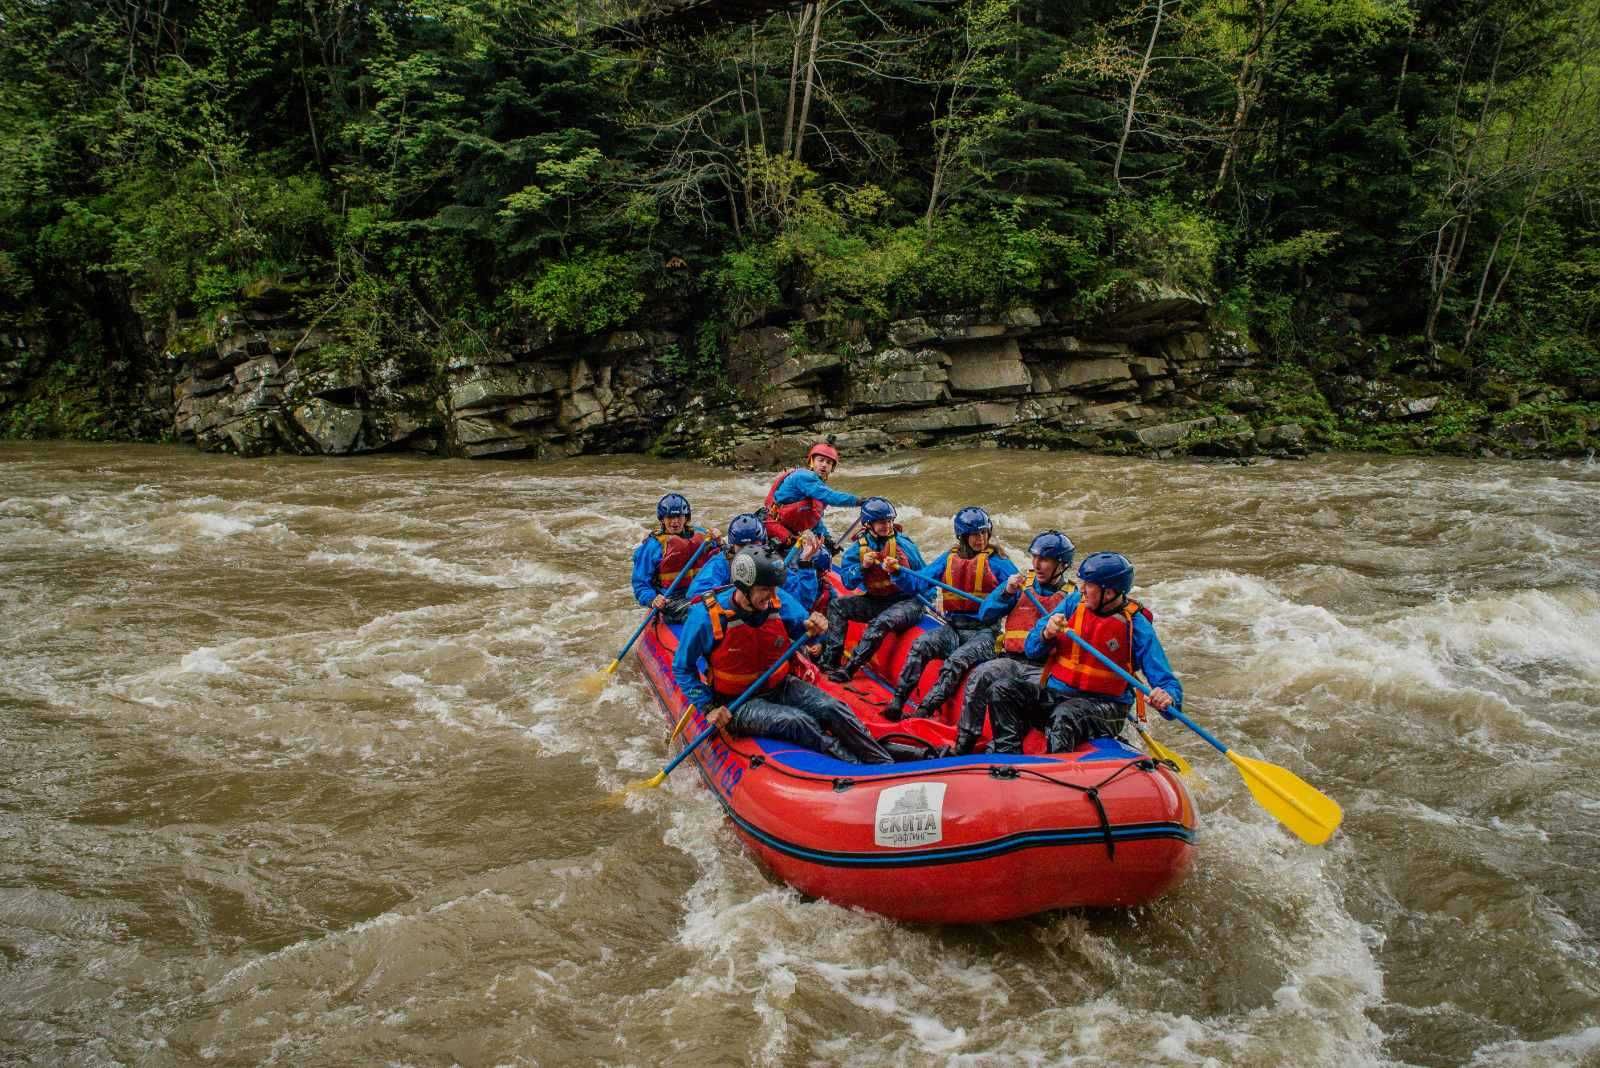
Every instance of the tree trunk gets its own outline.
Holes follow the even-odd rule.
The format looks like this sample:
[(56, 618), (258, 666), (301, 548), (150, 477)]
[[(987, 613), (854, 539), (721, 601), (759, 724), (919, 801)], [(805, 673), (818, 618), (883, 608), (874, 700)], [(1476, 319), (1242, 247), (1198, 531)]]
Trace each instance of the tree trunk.
[(816, 71), (816, 59), (823, 13), (822, 0), (818, 0), (814, 5), (815, 10), (812, 25), (812, 34), (806, 68), (803, 97), (795, 135), (793, 158), (797, 163), (802, 160), (803, 143), (809, 118), (809, 114)]
[(1167, 0), (1156, 0), (1156, 16), (1150, 37), (1138, 72), (1131, 86), (1122, 130), (1114, 162), (1113, 173), (1113, 183), (1120, 190), (1121, 183), (1120, 170), (1136, 112), (1138, 95), (1143, 83), (1147, 76), (1163, 18)]

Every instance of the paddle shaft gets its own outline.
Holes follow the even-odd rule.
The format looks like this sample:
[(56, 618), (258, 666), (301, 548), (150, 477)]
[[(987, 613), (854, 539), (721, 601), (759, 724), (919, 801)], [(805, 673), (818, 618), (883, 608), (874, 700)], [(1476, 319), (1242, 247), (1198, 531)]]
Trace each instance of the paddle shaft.
[[(764, 672), (737, 698), (727, 706), (730, 713), (735, 711), (751, 698), (779, 667), (790, 659), (811, 637), (803, 632), (770, 667)], [(660, 774), (663, 778), (669, 774), (718, 728), (713, 723), (692, 740), (673, 760), (668, 763)]]
[[(696, 551), (689, 561), (674, 579), (663, 595), (669, 599), (707, 549), (713, 546), (713, 539), (707, 538)], [(620, 662), (659, 611), (659, 607), (653, 606), (632, 635), (615, 657), (614, 662)]]

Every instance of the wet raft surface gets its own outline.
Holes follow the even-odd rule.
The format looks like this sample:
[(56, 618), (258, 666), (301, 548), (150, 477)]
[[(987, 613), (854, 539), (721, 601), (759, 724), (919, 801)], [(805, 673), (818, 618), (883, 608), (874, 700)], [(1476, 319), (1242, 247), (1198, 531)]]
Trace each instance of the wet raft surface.
[(1159, 736), (1191, 759), (1202, 823), (1195, 874), (1158, 904), (1130, 912), (1066, 913), (975, 929), (910, 929), (799, 896), (763, 877), (692, 777), (613, 810), (593, 802), (663, 762), (665, 730), (634, 665), (595, 700), (578, 684), (606, 663), (638, 617), (623, 589), (628, 558), (661, 489), (670, 482), (719, 524), (760, 497), (766, 479), (632, 458), (499, 465), (393, 459), (238, 461), (173, 449), (0, 444), (0, 1050), (17, 1063), (497, 1063), (914, 1062), (932, 1058), (1197, 1064), (1575, 1064), (1600, 1057), (1600, 902), (1591, 887), (1599, 863), (1600, 473), (1594, 466), (1331, 458), (1239, 469), (997, 452), (915, 454), (844, 468), (838, 485), (892, 496), (924, 548), (940, 551), (955, 507), (982, 500), (1013, 547), (1043, 525), (1063, 525), (1082, 547), (1128, 551), (1199, 719), (1245, 751), (1292, 769), (1346, 805), (1345, 829), (1328, 850), (1304, 849), (1254, 804), (1231, 766), (1169, 723)]

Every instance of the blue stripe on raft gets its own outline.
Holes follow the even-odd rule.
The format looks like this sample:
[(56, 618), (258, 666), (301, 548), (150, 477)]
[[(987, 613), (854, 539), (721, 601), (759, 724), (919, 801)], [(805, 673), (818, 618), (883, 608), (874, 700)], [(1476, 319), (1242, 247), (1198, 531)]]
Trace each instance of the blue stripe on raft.
[[(727, 815), (739, 828), (766, 845), (786, 855), (830, 867), (892, 867), (929, 866), (982, 860), (1025, 849), (1073, 845), (1105, 846), (1106, 834), (1101, 828), (1023, 832), (977, 845), (934, 850), (908, 850), (870, 854), (816, 850), (794, 844), (761, 829), (739, 815), (717, 789), (703, 765), (695, 761), (702, 778)], [(1177, 823), (1161, 822), (1111, 827), (1111, 839), (1116, 842), (1174, 838), (1193, 845), (1196, 836), (1193, 830)]]

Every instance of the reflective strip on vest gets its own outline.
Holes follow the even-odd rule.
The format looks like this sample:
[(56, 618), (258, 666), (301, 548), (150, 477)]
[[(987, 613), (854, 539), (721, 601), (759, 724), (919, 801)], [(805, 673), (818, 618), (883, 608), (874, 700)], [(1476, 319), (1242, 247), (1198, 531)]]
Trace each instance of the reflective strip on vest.
[[(1027, 637), (1041, 616), (1026, 591), (1037, 589), (1034, 572), (1030, 571), (1022, 586), (1017, 602), (1005, 618), (1002, 631), (996, 641), (996, 652), (1016, 656), (1024, 656)], [(1039, 598), (1048, 611), (1052, 611), (1064, 601), (1071, 587), (1067, 586), (1059, 590), (1055, 594)]]
[[(790, 644), (788, 629), (781, 618), (779, 595), (774, 591), (772, 606), (760, 624), (753, 624), (734, 610), (724, 607), (710, 594), (705, 600), (715, 644), (707, 656), (708, 671), (707, 684), (718, 698), (725, 701), (739, 696), (781, 656)], [(766, 690), (779, 685), (790, 673), (791, 662), (785, 660), (768, 680)]]
[[(670, 587), (706, 539), (704, 533), (687, 531), (682, 535), (673, 535), (659, 532), (652, 535), (662, 547), (662, 557), (658, 565), (656, 577), (658, 588), (663, 593)], [(706, 561), (703, 556), (679, 585), (681, 589), (686, 589)]]
[[(867, 593), (881, 597), (895, 596), (901, 592), (893, 583), (889, 572), (881, 562), (863, 569), (863, 579)], [(896, 535), (891, 535), (878, 552), (883, 560), (903, 558), (898, 550)], [(867, 538), (863, 537), (858, 543), (862, 552), (870, 551), (871, 547)]]
[(958, 613), (975, 614), (981, 605), (982, 598), (994, 589), (997, 583), (987, 563), (994, 550), (988, 549), (971, 557), (962, 557), (958, 551), (954, 550), (947, 554), (944, 578), (945, 584), (977, 594), (976, 598), (959, 598), (944, 590), (940, 590), (940, 609), (945, 614)]
[[(1129, 687), (1127, 681), (1111, 670), (1069, 638), (1057, 636), (1056, 644), (1041, 673), (1041, 684), (1046, 684), (1052, 679), (1076, 691), (1116, 698), (1123, 697)], [(1129, 601), (1121, 611), (1111, 616), (1102, 616), (1089, 611), (1085, 602), (1080, 602), (1067, 626), (1131, 675), (1134, 671), (1133, 656), (1133, 618), (1140, 610), (1136, 602)]]

